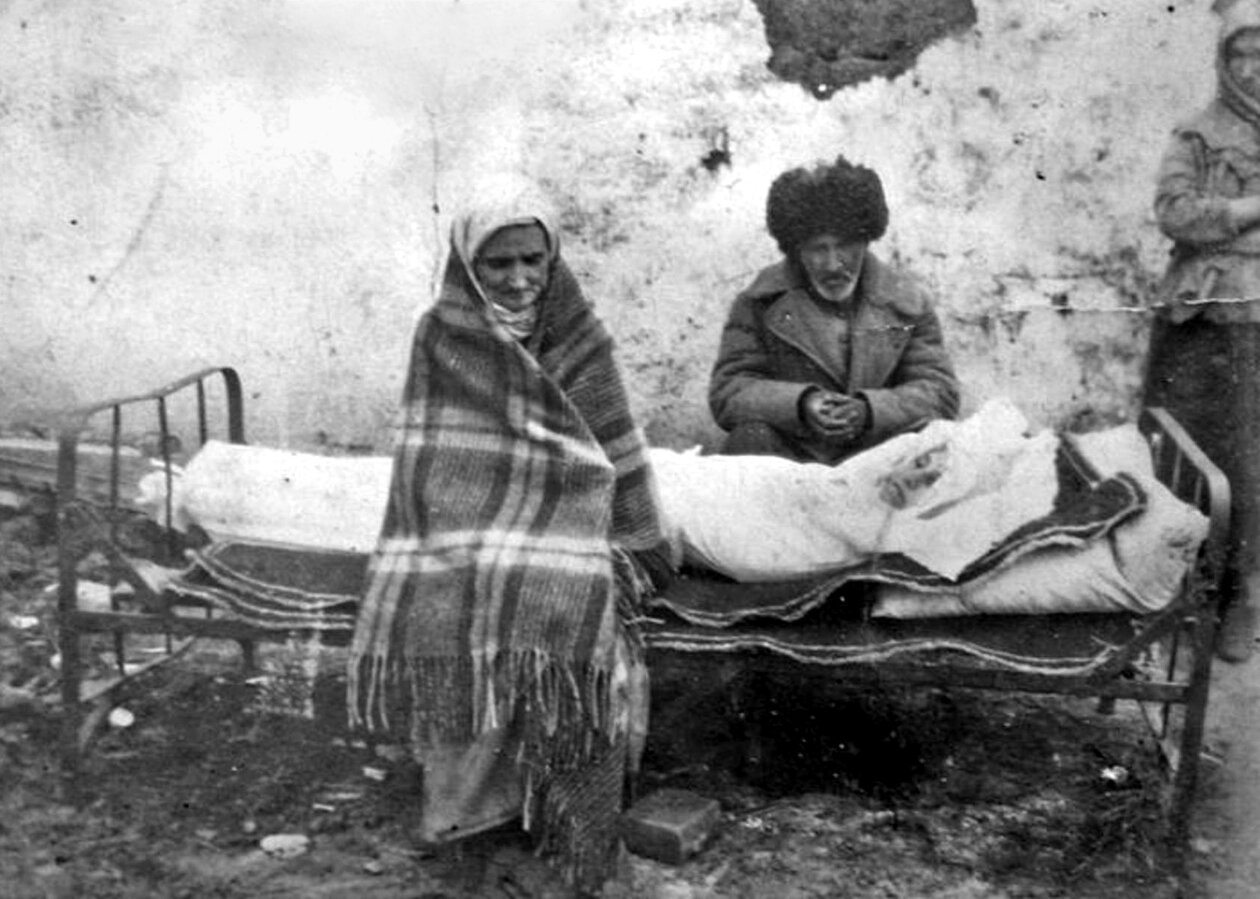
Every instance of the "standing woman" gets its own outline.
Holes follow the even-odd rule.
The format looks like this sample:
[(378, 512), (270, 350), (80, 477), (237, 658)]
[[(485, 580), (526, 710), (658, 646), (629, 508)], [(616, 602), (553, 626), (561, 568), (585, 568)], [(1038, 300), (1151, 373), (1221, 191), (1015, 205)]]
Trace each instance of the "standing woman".
[(632, 627), (636, 595), (647, 588), (662, 542), (642, 436), (632, 420), (613, 354), (613, 343), (560, 256), (557, 232), (532, 186), (512, 180), (483, 182), (480, 201), (455, 220), (441, 294), (417, 325), (398, 426), (392, 490), (380, 541), (372, 561), (350, 658), (350, 701), (356, 724), (404, 732), (424, 773), (420, 836), (435, 843), (465, 836), (519, 819), (570, 881), (593, 891), (611, 874), (617, 853), (616, 821), (627, 771), (637, 760), (646, 720), (646, 672)]
[(1217, 47), (1218, 96), (1212, 104), (1176, 128), (1159, 170), (1155, 208), (1160, 228), (1174, 242), (1170, 263), (1159, 291), (1144, 398), (1145, 405), (1168, 407), (1230, 480), (1232, 505), (1225, 611), (1217, 647), (1219, 656), (1230, 661), (1244, 661), (1253, 653), (1256, 625), (1256, 603), (1260, 601), (1260, 460), (1260, 333), (1260, 4), (1254, 0), (1216, 3), (1223, 25)]

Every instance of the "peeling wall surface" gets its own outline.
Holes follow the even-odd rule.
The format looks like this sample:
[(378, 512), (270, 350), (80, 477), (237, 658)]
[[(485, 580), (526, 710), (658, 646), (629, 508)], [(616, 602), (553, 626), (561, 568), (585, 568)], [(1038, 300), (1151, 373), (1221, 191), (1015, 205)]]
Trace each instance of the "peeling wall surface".
[(678, 447), (714, 438), (705, 389), (722, 322), (735, 292), (778, 253), (763, 226), (764, 195), (779, 171), (841, 152), (880, 171), (893, 213), (890, 229), (874, 250), (912, 270), (934, 290), (970, 408), (992, 395), (1009, 394), (1034, 421), (1048, 426), (1113, 421), (1132, 416), (1150, 316), (1143, 310), (1169, 250), (1150, 211), (1156, 165), (1173, 123), (1211, 98), (1215, 21), (1205, 1), (975, 0), (976, 24), (930, 44), (907, 71), (818, 95), (771, 73), (764, 19), (749, 0), (15, 0), (0, 1), (0, 423), (43, 410), (148, 388), (205, 364), (235, 365), (245, 378), (251, 440), (300, 447), (385, 447), (416, 315), (429, 303), (445, 252), (445, 228), (465, 186), (490, 170), (519, 169), (539, 180), (561, 208), (568, 257), (619, 343), (635, 409), (654, 442)]

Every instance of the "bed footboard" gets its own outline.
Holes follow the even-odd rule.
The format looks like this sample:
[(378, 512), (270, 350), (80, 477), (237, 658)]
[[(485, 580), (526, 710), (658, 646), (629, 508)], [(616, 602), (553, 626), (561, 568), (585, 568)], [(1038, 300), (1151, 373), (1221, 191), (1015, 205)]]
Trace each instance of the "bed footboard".
[[(1165, 408), (1148, 408), (1140, 416), (1139, 427), (1151, 448), (1155, 475), (1181, 499), (1194, 506), (1209, 518), (1209, 528), (1196, 568), (1183, 586), (1183, 616), (1180, 627), (1158, 644), (1165, 680), (1180, 686), (1180, 696), (1173, 702), (1142, 704), (1173, 774), (1169, 811), (1169, 844), (1179, 865), (1184, 858), (1197, 783), (1210, 690), (1213, 654), (1222, 602), (1221, 590), (1227, 548), (1231, 496), (1227, 478)], [(1179, 732), (1173, 713), (1179, 703), (1182, 710)]]
[[(171, 472), (185, 445), (191, 452), (213, 438), (239, 443), (245, 441), (241, 379), (231, 367), (210, 367), (198, 371), (149, 392), (108, 400), (69, 411), (63, 418), (58, 431), (56, 486), (58, 560), (58, 613), (62, 708), (61, 761), (69, 794), (76, 794), (82, 748), (89, 738), (93, 717), (84, 715), (82, 638), (89, 633), (111, 633), (119, 684), (136, 671), (127, 667), (124, 639), (127, 633), (166, 633), (168, 651), (173, 649), (171, 640), (179, 631), (173, 618), (162, 608), (158, 592), (118, 548), (134, 484), (126, 482), (135, 472), (124, 473), (123, 456), (133, 442), (141, 442), (166, 474), (166, 521), (170, 522)], [(102, 553), (109, 563), (110, 599), (108, 610), (79, 608), (79, 564), (93, 551)], [(79, 470), (81, 451), (89, 442), (109, 460), (103, 491), (95, 480), (89, 485)], [(112, 588), (125, 581), (145, 607), (145, 615), (121, 611)], [(174, 532), (168, 528), (163, 536), (168, 558), (177, 555)], [(247, 640), (241, 644), (248, 657), (251, 648)]]

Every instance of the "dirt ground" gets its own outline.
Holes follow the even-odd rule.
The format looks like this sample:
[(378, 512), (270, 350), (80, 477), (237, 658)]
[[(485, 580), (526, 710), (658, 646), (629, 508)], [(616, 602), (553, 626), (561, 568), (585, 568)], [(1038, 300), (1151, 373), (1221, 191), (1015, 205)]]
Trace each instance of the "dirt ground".
[[(1090, 701), (933, 690), (803, 691), (797, 683), (761, 682), (742, 705), (723, 682), (656, 671), (652, 734), (637, 790), (683, 787), (720, 801), (721, 821), (706, 848), (679, 867), (631, 856), (607, 898), (714, 899), (721, 897), (933, 897), (965, 899), (1008, 897), (1229, 897), (1256, 881), (1236, 863), (1242, 780), (1254, 781), (1254, 770), (1208, 763), (1188, 873), (1170, 872), (1160, 840), (1159, 769), (1145, 726), (1128, 704), (1101, 716)], [(372, 748), (347, 740), (336, 713), (305, 720), (259, 712), (259, 681), (241, 670), (233, 645), (198, 645), (124, 687), (113, 722), (103, 725), (86, 763), (78, 806), (66, 803), (57, 766), (57, 667), (53, 609), (54, 558), (48, 526), (39, 517), (0, 515), (0, 872), (1, 894), (16, 897), (422, 897), (426, 899), (557, 897), (521, 835), (511, 828), (437, 851), (409, 839), (418, 774), (394, 747)], [(1226, 670), (1213, 732), (1217, 754), (1228, 757), (1249, 712), (1245, 666)], [(100, 637), (87, 655), (104, 675), (110, 640)], [(133, 660), (154, 658), (162, 643), (153, 639), (132, 646)], [(761, 721), (765, 739), (750, 740), (748, 721)]]

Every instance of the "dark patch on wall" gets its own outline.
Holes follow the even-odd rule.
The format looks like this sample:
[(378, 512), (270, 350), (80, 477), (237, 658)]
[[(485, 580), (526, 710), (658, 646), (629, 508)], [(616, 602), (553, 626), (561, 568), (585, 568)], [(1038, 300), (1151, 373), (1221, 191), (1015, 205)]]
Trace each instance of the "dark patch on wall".
[(753, 0), (764, 21), (767, 40), (772, 52), (767, 67), (782, 80), (800, 84), (819, 99), (827, 99), (838, 89), (877, 77), (892, 78), (911, 68), (921, 51), (936, 41), (975, 26), (977, 15), (972, 0)]
[(700, 163), (709, 173), (714, 173), (723, 167), (731, 167), (732, 161), (728, 129), (724, 126), (713, 131), (709, 136), (709, 149), (701, 158)]

